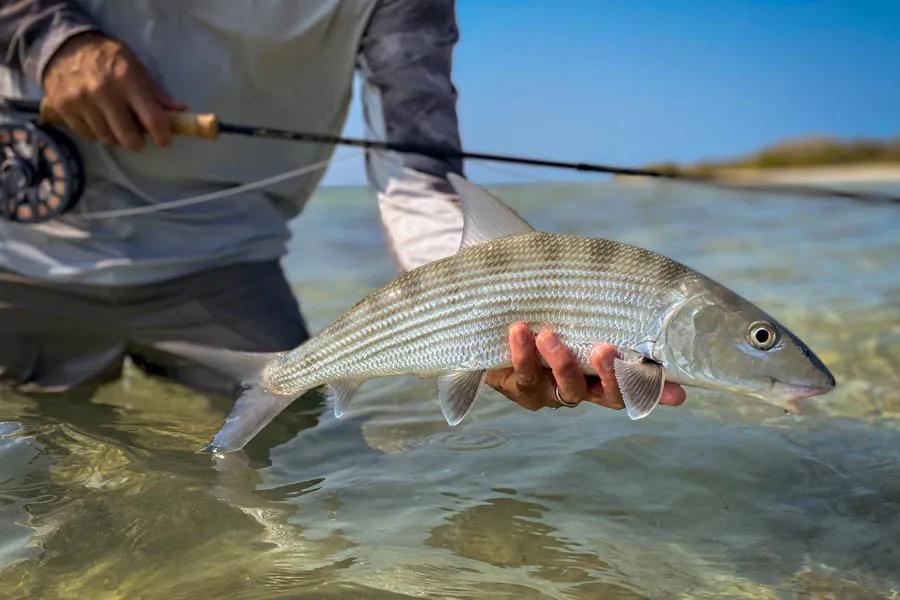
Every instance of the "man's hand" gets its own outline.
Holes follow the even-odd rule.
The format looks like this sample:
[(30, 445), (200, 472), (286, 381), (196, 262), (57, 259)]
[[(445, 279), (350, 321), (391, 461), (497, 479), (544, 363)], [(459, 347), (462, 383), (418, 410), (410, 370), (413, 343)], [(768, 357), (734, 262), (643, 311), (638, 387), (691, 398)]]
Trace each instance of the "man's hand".
[[(525, 323), (515, 323), (508, 330), (513, 367), (488, 371), (485, 381), (513, 401), (530, 410), (538, 410), (544, 407), (558, 407), (554, 388), (559, 387), (560, 397), (568, 403), (576, 404), (584, 400), (618, 410), (625, 407), (612, 369), (616, 351), (614, 346), (606, 344), (596, 346), (591, 353), (591, 361), (599, 377), (585, 377), (577, 361), (568, 348), (552, 332), (544, 331), (534, 337)], [(660, 403), (675, 406), (682, 404), (686, 398), (682, 386), (666, 382)], [(540, 357), (544, 358), (550, 369), (541, 366)]]
[(161, 147), (170, 143), (171, 131), (167, 111), (182, 111), (186, 107), (172, 100), (152, 78), (134, 54), (121, 43), (97, 33), (91, 32), (77, 35), (65, 42), (52, 57), (45, 71), (43, 81), (45, 99), (62, 118), (67, 126), (79, 135), (109, 145), (119, 145), (132, 150), (140, 149), (144, 143), (144, 132), (148, 133), (156, 145)]

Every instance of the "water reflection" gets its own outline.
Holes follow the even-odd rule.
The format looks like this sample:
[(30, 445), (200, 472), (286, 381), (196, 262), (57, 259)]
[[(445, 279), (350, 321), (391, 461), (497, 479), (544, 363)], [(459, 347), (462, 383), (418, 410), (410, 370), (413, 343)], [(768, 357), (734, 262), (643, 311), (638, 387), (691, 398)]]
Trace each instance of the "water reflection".
[[(338, 530), (311, 543), (305, 536), (303, 527), (293, 522), (298, 506), (287, 501), (319, 490), (323, 477), (260, 491), (260, 465), (270, 464), (271, 449), (317, 423), (322, 401), (287, 410), (249, 450), (220, 459), (193, 452), (209, 434), (184, 430), (173, 436), (173, 424), (187, 421), (200, 411), (206, 421), (220, 412), (205, 402), (191, 406), (192, 394), (181, 388), (176, 395), (182, 403), (150, 402), (133, 411), (120, 390), (103, 389), (94, 399), (78, 394), (61, 397), (15, 397), (7, 391), (3, 411), (17, 413), (22, 425), (4, 424), (0, 452), (5, 464), (18, 466), (16, 471), (5, 466), (0, 507), (4, 528), (14, 525), (2, 547), (4, 597), (49, 597), (61, 595), (92, 597), (105, 593), (134, 598), (149, 588), (168, 597), (208, 597), (210, 589), (226, 590), (237, 580), (246, 581), (250, 589), (293, 589), (300, 585), (327, 583), (334, 577), (329, 572), (352, 565), (352, 559), (333, 559), (355, 545)], [(153, 388), (170, 384), (148, 381), (144, 385)], [(245, 560), (248, 554), (258, 556), (259, 562)], [(154, 398), (171, 398), (161, 394), (150, 394)]]
[(449, 550), (460, 557), (506, 568), (524, 568), (529, 575), (562, 585), (567, 597), (578, 598), (600, 597), (607, 598), (647, 598), (627, 586), (624, 575), (592, 552), (560, 534), (558, 530), (543, 521), (542, 517), (549, 509), (542, 504), (506, 497), (498, 497), (448, 516), (445, 523), (433, 529), (425, 541), (426, 545)]
[(559, 536), (557, 530), (542, 521), (542, 516), (548, 509), (543, 505), (511, 498), (490, 498), (486, 503), (449, 515), (445, 524), (434, 528), (425, 543), (431, 546), (448, 549), (462, 557), (505, 567), (532, 567), (535, 575), (553, 581), (570, 583), (588, 581), (611, 570), (610, 565), (591, 553), (579, 548), (578, 545)]

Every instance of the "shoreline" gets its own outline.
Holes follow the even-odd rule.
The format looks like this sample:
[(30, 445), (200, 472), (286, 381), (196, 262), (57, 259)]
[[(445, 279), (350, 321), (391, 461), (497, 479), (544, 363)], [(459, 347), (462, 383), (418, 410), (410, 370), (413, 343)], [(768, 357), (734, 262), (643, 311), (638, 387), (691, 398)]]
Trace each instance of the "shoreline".
[[(724, 168), (716, 170), (713, 175), (724, 183), (732, 183), (746, 185), (761, 184), (837, 184), (900, 183), (900, 163), (859, 163), (855, 164), (767, 168)], [(487, 182), (483, 185), (500, 188), (527, 185), (580, 185), (584, 180), (548, 180)], [(660, 181), (658, 179), (632, 175), (613, 175), (611, 181), (624, 184), (638, 184), (642, 182)], [(370, 187), (365, 183), (357, 184), (323, 185), (321, 189), (336, 190), (350, 190)], [(596, 181), (603, 181), (601, 174)]]
[(769, 168), (764, 169), (754, 168), (730, 168), (718, 170), (715, 175), (727, 181), (750, 184), (757, 183), (791, 183), (795, 184), (814, 183), (879, 183), (900, 182), (900, 164), (872, 163)]

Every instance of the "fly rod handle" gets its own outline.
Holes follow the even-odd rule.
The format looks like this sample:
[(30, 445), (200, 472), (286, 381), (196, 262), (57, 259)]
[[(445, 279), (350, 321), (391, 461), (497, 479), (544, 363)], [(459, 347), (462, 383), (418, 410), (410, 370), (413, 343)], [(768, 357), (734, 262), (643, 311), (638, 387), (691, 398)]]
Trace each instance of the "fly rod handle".
[[(216, 115), (211, 113), (168, 112), (172, 134), (214, 140), (219, 136), (219, 125)], [(47, 124), (63, 124), (63, 119), (54, 107), (45, 101), (41, 101), (40, 105), (39, 122)]]
[(169, 112), (169, 117), (172, 133), (178, 135), (214, 140), (219, 136), (219, 124), (216, 115), (212, 113)]

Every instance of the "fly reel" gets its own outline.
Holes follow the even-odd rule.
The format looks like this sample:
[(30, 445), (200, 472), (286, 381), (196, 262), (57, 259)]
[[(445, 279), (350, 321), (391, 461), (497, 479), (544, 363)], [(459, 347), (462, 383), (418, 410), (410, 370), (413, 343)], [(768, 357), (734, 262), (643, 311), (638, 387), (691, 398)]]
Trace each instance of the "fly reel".
[(73, 144), (64, 134), (50, 126), (38, 125), (32, 122), (0, 123), (0, 218), (23, 223), (36, 223), (48, 221), (59, 216), (74, 207), (83, 191), (84, 173), (82, 162)]

